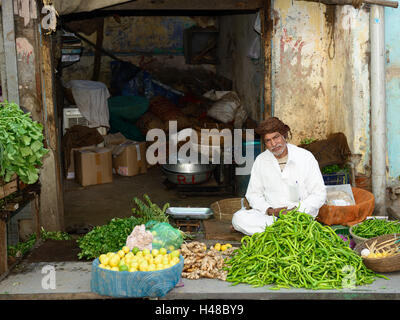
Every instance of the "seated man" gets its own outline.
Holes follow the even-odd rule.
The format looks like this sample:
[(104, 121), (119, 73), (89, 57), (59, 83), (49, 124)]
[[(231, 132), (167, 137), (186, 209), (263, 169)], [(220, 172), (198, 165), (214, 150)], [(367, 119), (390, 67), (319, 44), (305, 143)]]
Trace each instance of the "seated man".
[(318, 163), (312, 153), (304, 149), (286, 142), (290, 128), (276, 117), (271, 117), (260, 124), (255, 130), (263, 139), (267, 150), (261, 153), (255, 160), (252, 168), (246, 196), (252, 210), (242, 210), (235, 213), (232, 219), (232, 225), (234, 229), (248, 235), (264, 231), (266, 226), (271, 225), (282, 210), (282, 215), (295, 208), (314, 217), (318, 215), (319, 209), (326, 201), (326, 190), (321, 172)]

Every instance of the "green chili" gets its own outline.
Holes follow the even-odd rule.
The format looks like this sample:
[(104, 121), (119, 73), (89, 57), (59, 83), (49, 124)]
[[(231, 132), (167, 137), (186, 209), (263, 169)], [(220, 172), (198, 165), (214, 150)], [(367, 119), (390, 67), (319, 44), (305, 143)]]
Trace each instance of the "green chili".
[(273, 225), (267, 227), (263, 233), (257, 233), (252, 236), (243, 236), (241, 243), (241, 247), (237, 249), (232, 257), (226, 260), (227, 280), (233, 284), (245, 283), (255, 286), (274, 285), (271, 289), (287, 288), (292, 287), (312, 289), (342, 289), (342, 283), (346, 274), (342, 271), (344, 267), (352, 266), (357, 285), (363, 285), (371, 283), (378, 277), (386, 278), (385, 276), (379, 275), (366, 268), (362, 261), (361, 257), (348, 247), (348, 243), (344, 242), (335, 232), (332, 228), (323, 225), (316, 221), (308, 214), (293, 210), (281, 216)]

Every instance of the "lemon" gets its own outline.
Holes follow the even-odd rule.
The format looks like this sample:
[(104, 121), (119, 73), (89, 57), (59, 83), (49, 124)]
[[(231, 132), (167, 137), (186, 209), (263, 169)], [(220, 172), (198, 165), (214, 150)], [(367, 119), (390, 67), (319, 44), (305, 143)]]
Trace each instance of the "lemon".
[(117, 267), (120, 261), (120, 259), (119, 255), (115, 255), (111, 257), (109, 261), (109, 265), (112, 267)]
[(122, 250), (125, 254), (130, 252), (130, 250), (128, 246), (124, 246), (123, 248), (122, 246)]
[(107, 265), (109, 261), (109, 256), (108, 258), (106, 254), (102, 254), (101, 256), (100, 254), (99, 260), (101, 264), (106, 265)]
[(226, 245), (222, 245), (220, 249), (221, 251), (225, 251), (227, 248), (227, 246)]
[(135, 262), (136, 263), (130, 263), (129, 266), (131, 268), (133, 268), (137, 270), (139, 267), (139, 263)]
[(169, 260), (167, 256), (163, 256), (162, 260), (162, 264), (164, 265), (168, 265), (169, 264)]
[(121, 258), (125, 256), (125, 252), (123, 250), (119, 250), (117, 253), (119, 256)]
[(119, 271), (128, 271), (129, 269), (127, 265), (124, 264), (119, 266)]
[(150, 264), (148, 267), (148, 271), (155, 271), (156, 269), (156, 265), (154, 264)]
[(139, 266), (139, 270), (142, 271), (148, 271), (148, 267), (149, 267), (147, 262), (142, 262)]
[(172, 246), (170, 246), (167, 248), (171, 251), (175, 250), (175, 247), (171, 245)]
[(156, 264), (156, 270), (163, 270), (164, 269), (164, 265), (162, 264)]
[(227, 248), (232, 248), (232, 245), (229, 243), (226, 244)]
[(159, 250), (157, 249), (153, 249), (151, 252), (151, 253), (154, 257), (158, 255), (159, 254)]
[(111, 268), (108, 264), (107, 266), (106, 264), (105, 269), (110, 270), (111, 270)]
[(161, 255), (159, 255), (155, 257), (153, 261), (154, 261), (155, 264), (160, 264), (162, 261), (163, 256)]
[(131, 272), (135, 272), (138, 270), (136, 269), (138, 268), (130, 267), (128, 271)]
[(116, 267), (111, 267), (111, 270), (114, 271), (119, 271), (119, 267), (115, 266)]
[(216, 243), (214, 247), (215, 250), (220, 251), (221, 247), (221, 244), (220, 243)]
[(171, 258), (175, 257), (179, 257), (180, 255), (180, 251), (179, 250), (175, 250), (170, 253)]
[(142, 251), (138, 251), (135, 255), (135, 256), (139, 257), (143, 256), (143, 252)]
[(126, 253), (125, 257), (131, 258), (135, 256), (134, 255), (132, 252), (127, 252), (129, 253)]
[(150, 250), (146, 248), (142, 250), (143, 254), (143, 255), (150, 254)]
[(105, 255), (110, 258), (114, 255), (116, 254), (113, 252), (109, 252)]
[(168, 253), (167, 252), (166, 248), (163, 247), (159, 249), (159, 253), (160, 255), (164, 255)]
[(103, 264), (99, 264), (99, 268), (105, 268), (105, 265)]
[(180, 261), (179, 257), (174, 257), (171, 259), (171, 263), (175, 264), (174, 265), (180, 262)]

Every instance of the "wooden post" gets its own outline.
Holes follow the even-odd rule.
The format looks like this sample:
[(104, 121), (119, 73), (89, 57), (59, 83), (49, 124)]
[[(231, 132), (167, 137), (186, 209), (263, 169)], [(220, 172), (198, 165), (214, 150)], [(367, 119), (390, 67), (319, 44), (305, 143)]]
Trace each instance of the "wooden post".
[(7, 227), (6, 222), (1, 219), (0, 220), (0, 275), (8, 271), (8, 266), (7, 241)]
[(262, 45), (264, 56), (264, 115), (264, 119), (272, 116), (272, 86), (271, 82), (272, 72), (272, 38), (273, 26), (271, 16), (271, 1), (264, 1), (264, 7), (260, 10), (261, 26), (261, 39), (263, 46)]
[(2, 15), (3, 31), (3, 41), (5, 57), (5, 66), (7, 81), (7, 95), (8, 101), (13, 102), (19, 105), (19, 91), (18, 78), (17, 65), (16, 44), (14, 18), (14, 14), (13, 1), (2, 1), (1, 10)]
[(55, 102), (55, 93), (54, 70), (52, 56), (52, 50), (51, 35), (44, 34), (44, 30), (41, 30), (40, 39), (41, 47), (39, 64), (40, 62), (41, 72), (40, 76), (42, 85), (42, 110), (45, 135), (48, 149), (51, 151), (44, 159), (40, 177), (42, 187), (40, 197), (40, 223), (46, 230), (58, 231), (64, 230), (64, 215), (63, 196), (61, 170), (60, 149), (58, 137), (57, 116)]

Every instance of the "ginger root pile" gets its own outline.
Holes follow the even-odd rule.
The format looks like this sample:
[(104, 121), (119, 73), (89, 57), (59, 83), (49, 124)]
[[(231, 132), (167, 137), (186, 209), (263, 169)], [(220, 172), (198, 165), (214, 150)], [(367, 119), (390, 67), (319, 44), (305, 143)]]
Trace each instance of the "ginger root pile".
[[(181, 253), (184, 258), (184, 265), (182, 275), (182, 277), (190, 279), (209, 278), (226, 281), (227, 271), (223, 270), (224, 264), (224, 257), (221, 252), (212, 249), (207, 251), (207, 245), (201, 242), (196, 241), (182, 244)], [(228, 255), (234, 250), (231, 248), (223, 255)]]

